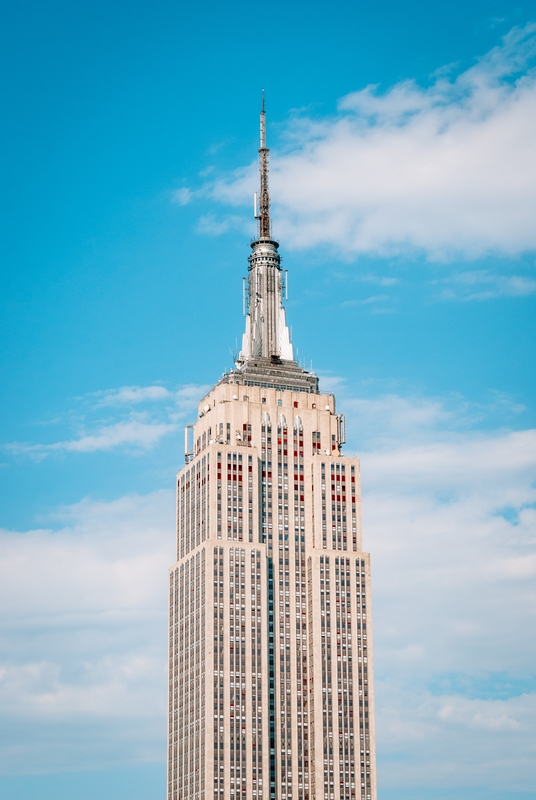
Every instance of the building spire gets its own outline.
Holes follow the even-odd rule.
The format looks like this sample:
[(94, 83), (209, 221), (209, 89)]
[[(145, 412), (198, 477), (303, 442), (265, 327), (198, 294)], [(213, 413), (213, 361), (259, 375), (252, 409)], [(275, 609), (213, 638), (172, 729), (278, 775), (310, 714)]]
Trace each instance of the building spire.
[(278, 251), (279, 244), (271, 237), (270, 212), (270, 202), (268, 186), (268, 157), (269, 151), (266, 145), (266, 121), (264, 95), (263, 89), (260, 119), (260, 198), (259, 207), (257, 211), (257, 193), (254, 197), (255, 218), (259, 220), (259, 237), (251, 243), (252, 252), (250, 256), (245, 300), (246, 318), (246, 328), (242, 341), (242, 347), (237, 360), (237, 365), (242, 366), (252, 359), (270, 359), (274, 363), (293, 361), (293, 351), (282, 298), (286, 293), (286, 283), (281, 267), (281, 260)]
[(262, 104), (260, 116), (260, 138), (259, 159), (260, 176), (259, 219), (259, 239), (271, 239), (270, 211), (270, 202), (268, 182), (268, 175), (269, 169), (268, 164), (269, 150), (266, 146), (266, 119), (264, 89), (262, 91)]

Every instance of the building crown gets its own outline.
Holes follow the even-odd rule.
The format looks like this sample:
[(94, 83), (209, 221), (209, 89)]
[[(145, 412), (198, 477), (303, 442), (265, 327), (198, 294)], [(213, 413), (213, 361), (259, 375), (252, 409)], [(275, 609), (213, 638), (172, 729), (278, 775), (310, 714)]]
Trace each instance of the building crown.
[(263, 91), (260, 119), (260, 145), (259, 150), (260, 192), (254, 194), (254, 215), (258, 223), (258, 236), (251, 244), (252, 251), (249, 257), (248, 275), (245, 279), (244, 308), (246, 323), (240, 352), (236, 360), (236, 368), (223, 375), (219, 383), (231, 383), (274, 388), (281, 391), (285, 390), (318, 393), (318, 379), (314, 373), (305, 371), (295, 361), (283, 300), (287, 285), (286, 272), (281, 269), (281, 258), (278, 251), (279, 243), (272, 238), (270, 215), (270, 200), (268, 182), (268, 162), (269, 150), (266, 146), (266, 117)]
[(279, 244), (271, 237), (270, 200), (268, 179), (269, 171), (269, 150), (266, 146), (266, 118), (264, 94), (263, 90), (260, 118), (260, 144), (259, 151), (260, 192), (254, 194), (254, 215), (258, 222), (258, 237), (251, 244), (252, 252), (250, 256), (246, 292), (246, 328), (242, 341), (242, 347), (237, 362), (239, 368), (253, 358), (265, 358), (275, 363), (286, 361), (293, 361), (294, 357), (283, 301), (285, 282), (278, 250)]

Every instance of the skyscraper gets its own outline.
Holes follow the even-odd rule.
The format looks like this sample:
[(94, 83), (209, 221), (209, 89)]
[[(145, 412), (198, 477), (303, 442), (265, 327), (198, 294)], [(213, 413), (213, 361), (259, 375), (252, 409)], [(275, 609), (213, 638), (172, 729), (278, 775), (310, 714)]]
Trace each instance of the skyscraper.
[(246, 291), (246, 327), (237, 363), (200, 402), (197, 421), (185, 431), (186, 464), (177, 477), (177, 558), (169, 573), (168, 800), (376, 800), (376, 791), (369, 554), (362, 552), (359, 460), (341, 454), (345, 438), (344, 416), (336, 413), (334, 395), (319, 393), (317, 377), (296, 364), (283, 305), (285, 282), (276, 241), (271, 234), (264, 100), (260, 128), (260, 192), (255, 204), (259, 235), (251, 245)]

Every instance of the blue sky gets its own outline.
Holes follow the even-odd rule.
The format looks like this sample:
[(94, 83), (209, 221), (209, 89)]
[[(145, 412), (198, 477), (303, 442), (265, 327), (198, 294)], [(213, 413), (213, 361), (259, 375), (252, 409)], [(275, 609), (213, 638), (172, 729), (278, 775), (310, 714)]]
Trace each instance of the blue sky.
[(247, 268), (261, 88), (266, 88), (275, 231), (290, 278), (288, 317), (300, 360), (317, 371), (348, 417), (349, 451), (362, 456), (365, 545), (373, 555), (380, 800), (534, 800), (536, 729), (534, 602), (536, 498), (535, 339), (536, 271), (536, 2), (501, 2), (204, 4), (91, 2), (4, 4), (2, 33), (2, 186), (1, 395), (0, 796), (6, 800), (88, 798), (143, 800), (164, 796), (166, 570), (173, 557), (173, 478), (182, 463), (182, 426), (192, 418), (198, 397), (229, 367), (242, 328), (241, 279)]

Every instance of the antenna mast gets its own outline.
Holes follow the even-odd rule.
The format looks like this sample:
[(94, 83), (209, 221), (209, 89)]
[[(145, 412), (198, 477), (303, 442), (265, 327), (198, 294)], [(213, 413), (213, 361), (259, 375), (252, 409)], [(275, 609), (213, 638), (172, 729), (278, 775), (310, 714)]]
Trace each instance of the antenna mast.
[(262, 91), (262, 107), (260, 117), (260, 146), (259, 150), (260, 162), (260, 185), (259, 208), (259, 239), (271, 239), (270, 212), (270, 201), (268, 183), (268, 158), (269, 150), (266, 146), (266, 122), (264, 88)]

